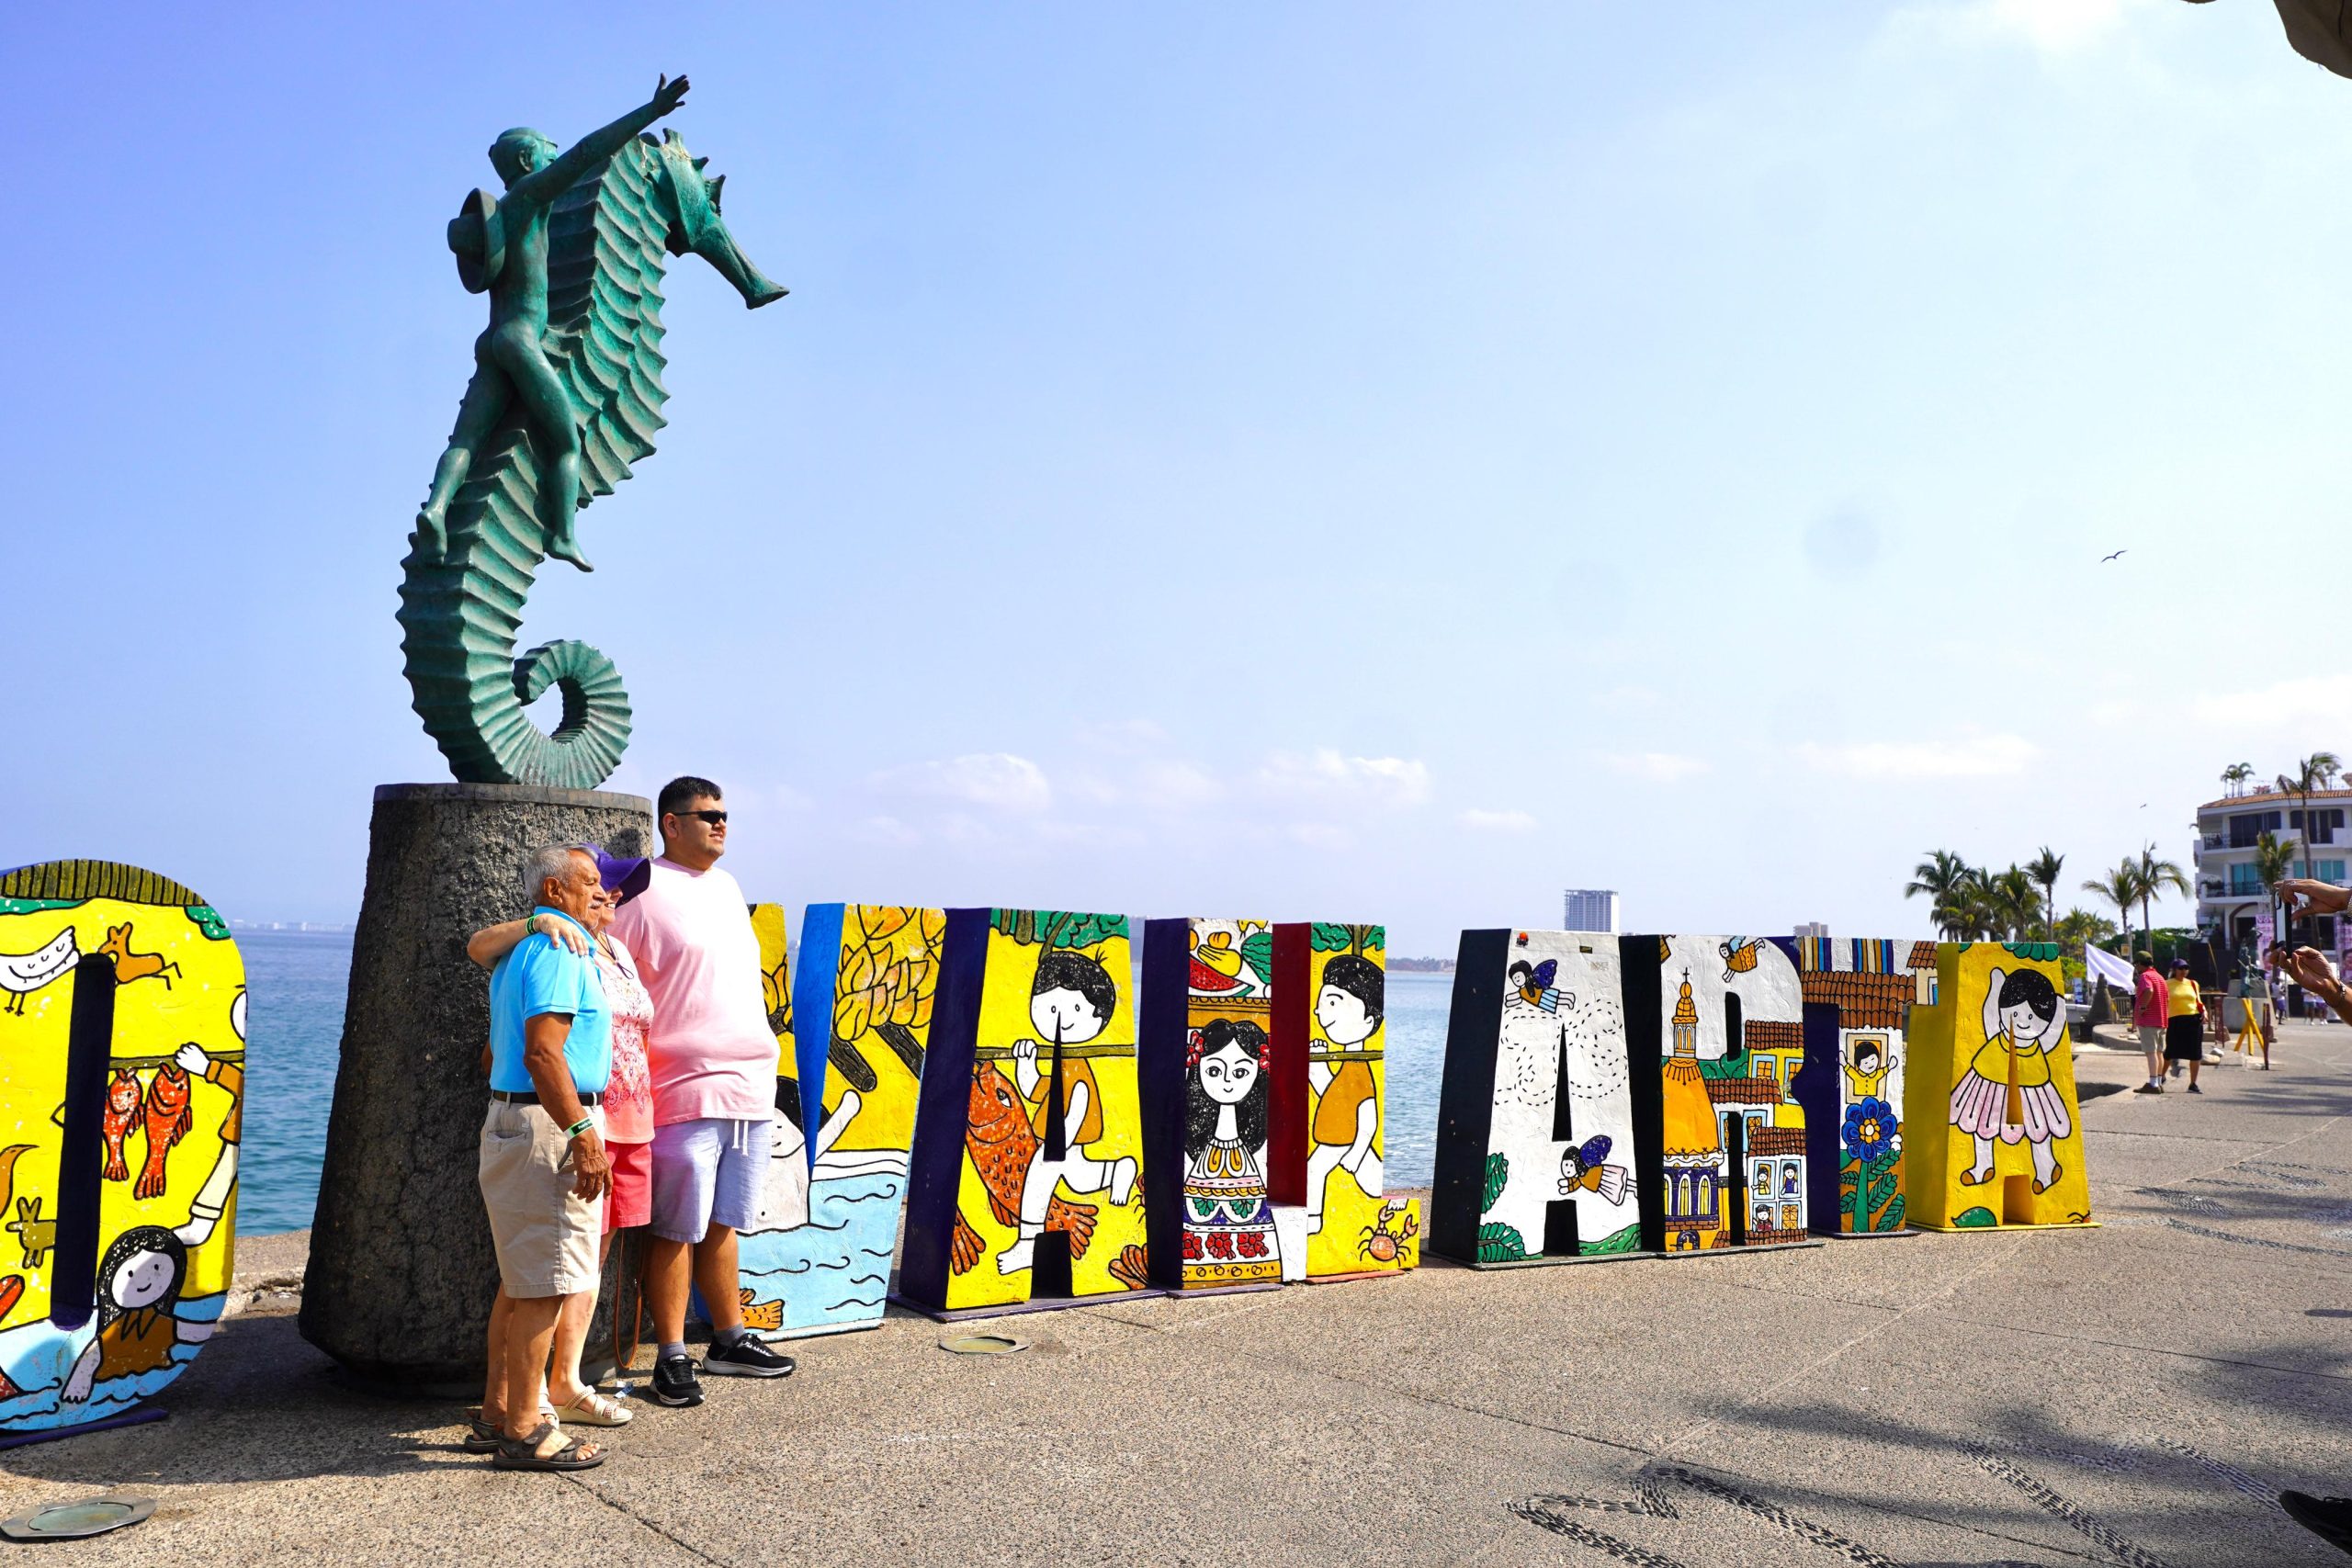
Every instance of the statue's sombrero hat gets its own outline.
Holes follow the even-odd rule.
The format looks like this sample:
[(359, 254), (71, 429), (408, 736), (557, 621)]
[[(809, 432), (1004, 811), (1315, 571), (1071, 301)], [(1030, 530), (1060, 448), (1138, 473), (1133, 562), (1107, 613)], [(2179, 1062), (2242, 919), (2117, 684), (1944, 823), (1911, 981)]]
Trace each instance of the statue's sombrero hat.
[(462, 284), (471, 293), (484, 292), (493, 285), (503, 271), (504, 243), (496, 200), (486, 189), (477, 188), (462, 201), (458, 215), (447, 225), (447, 243), (456, 259)]

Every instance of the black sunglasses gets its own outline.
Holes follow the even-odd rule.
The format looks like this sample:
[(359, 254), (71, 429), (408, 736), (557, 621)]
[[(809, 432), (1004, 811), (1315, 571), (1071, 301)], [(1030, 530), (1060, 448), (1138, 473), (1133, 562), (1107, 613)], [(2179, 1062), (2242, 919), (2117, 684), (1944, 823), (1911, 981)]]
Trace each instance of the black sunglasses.
[(728, 821), (729, 814), (726, 809), (701, 809), (669, 813), (676, 817), (698, 818), (707, 825), (713, 827), (724, 826)]

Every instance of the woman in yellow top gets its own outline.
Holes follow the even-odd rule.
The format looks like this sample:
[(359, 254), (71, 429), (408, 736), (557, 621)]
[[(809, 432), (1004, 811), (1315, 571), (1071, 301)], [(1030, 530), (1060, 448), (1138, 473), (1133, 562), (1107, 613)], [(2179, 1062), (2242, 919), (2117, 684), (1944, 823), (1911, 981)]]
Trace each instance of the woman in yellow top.
[(1994, 1178), (1994, 1141), (2030, 1144), (2037, 1195), (2053, 1186), (2064, 1173), (2051, 1150), (2052, 1142), (2070, 1136), (2073, 1130), (2068, 1106), (2053, 1082), (2047, 1054), (2064, 1036), (2064, 1016), (2049, 978), (2034, 969), (2019, 968), (2006, 975), (1996, 966), (1989, 975), (1983, 1018), (1985, 1041), (1950, 1099), (1951, 1124), (1973, 1135), (1975, 1159), (1959, 1179), (1962, 1185), (1977, 1185)]
[(2197, 1080), (2203, 1055), (2203, 1008), (2200, 989), (2190, 976), (2187, 961), (2176, 958), (2171, 966), (2168, 986), (2168, 1013), (2165, 1051), (2166, 1059), (2175, 1064), (2188, 1062), (2189, 1079), (2188, 1093), (2202, 1094)]

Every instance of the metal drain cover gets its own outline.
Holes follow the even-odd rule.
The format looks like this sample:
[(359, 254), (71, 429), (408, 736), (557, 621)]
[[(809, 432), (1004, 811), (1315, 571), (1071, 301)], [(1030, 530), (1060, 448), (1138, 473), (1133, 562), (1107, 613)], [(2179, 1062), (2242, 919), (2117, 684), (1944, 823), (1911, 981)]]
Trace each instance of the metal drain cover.
[(102, 1497), (50, 1505), (0, 1522), (0, 1537), (17, 1540), (86, 1538), (144, 1521), (157, 1506), (153, 1498)]
[(939, 1342), (940, 1348), (957, 1354), (973, 1355), (1000, 1355), (1018, 1352), (1028, 1348), (1028, 1341), (1012, 1336), (997, 1334), (967, 1334), (944, 1337)]

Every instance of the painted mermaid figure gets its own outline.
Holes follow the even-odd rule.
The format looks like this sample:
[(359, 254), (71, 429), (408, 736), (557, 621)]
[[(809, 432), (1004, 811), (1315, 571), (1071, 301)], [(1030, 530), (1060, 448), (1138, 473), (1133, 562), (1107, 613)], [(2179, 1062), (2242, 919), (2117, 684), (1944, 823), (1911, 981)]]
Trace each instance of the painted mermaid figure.
[(1973, 1135), (1974, 1158), (1959, 1181), (1973, 1187), (1994, 1177), (1994, 1141), (2029, 1144), (2033, 1168), (2033, 1191), (2039, 1195), (2054, 1185), (2064, 1171), (2050, 1150), (2053, 1141), (2068, 1137), (2074, 1129), (2067, 1105), (2053, 1081), (2048, 1055), (2063, 1038), (2066, 1021), (2050, 979), (2040, 972), (2025, 967), (2006, 973), (1996, 965), (1988, 976), (1982, 1022), (1986, 1040), (1950, 1098), (1951, 1124)]

